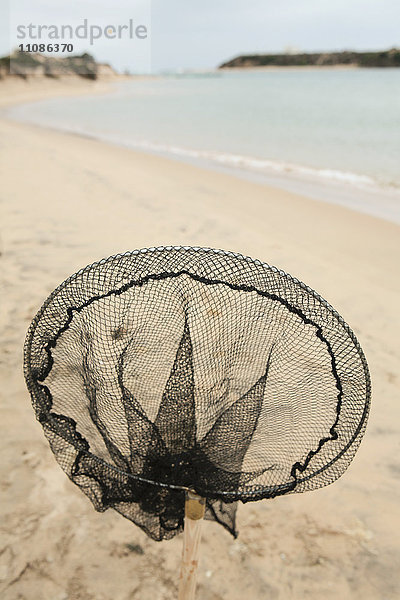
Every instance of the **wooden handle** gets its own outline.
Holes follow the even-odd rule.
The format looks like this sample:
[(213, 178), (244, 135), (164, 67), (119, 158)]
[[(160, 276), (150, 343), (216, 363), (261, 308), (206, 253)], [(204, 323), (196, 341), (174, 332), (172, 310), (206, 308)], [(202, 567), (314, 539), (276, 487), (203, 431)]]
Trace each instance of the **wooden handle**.
[(201, 528), (205, 510), (205, 499), (192, 492), (187, 492), (185, 506), (184, 536), (181, 569), (179, 583), (179, 591), (178, 600), (194, 600), (200, 546)]

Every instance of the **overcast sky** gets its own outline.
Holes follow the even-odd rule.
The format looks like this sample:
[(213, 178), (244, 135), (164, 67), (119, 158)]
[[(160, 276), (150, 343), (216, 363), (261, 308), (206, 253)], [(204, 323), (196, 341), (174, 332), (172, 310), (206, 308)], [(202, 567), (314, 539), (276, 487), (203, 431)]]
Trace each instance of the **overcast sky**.
[(0, 30), (1, 38), (0, 53), (4, 54), (23, 41), (16, 37), (16, 24), (80, 24), (86, 18), (90, 24), (113, 25), (126, 24), (131, 17), (135, 24), (146, 24), (150, 30), (148, 40), (132, 40), (100, 39), (91, 44), (84, 40), (74, 40), (74, 51), (90, 51), (98, 60), (109, 62), (119, 70), (128, 69), (134, 71), (214, 68), (222, 62), (242, 53), (269, 53), (282, 52), (289, 48), (306, 51), (354, 49), (358, 50), (383, 49), (400, 45), (400, 0), (280, 0), (165, 0), (40, 0), (10, 0), (9, 5), (11, 23), (8, 27), (8, 18), (1, 18)]

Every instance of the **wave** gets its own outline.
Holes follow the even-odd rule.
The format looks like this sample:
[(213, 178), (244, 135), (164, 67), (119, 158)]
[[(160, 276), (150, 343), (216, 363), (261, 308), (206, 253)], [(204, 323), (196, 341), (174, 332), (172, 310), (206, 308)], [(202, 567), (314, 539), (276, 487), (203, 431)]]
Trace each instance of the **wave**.
[[(383, 187), (371, 177), (351, 172), (325, 168), (317, 168), (281, 161), (272, 160), (211, 150), (197, 150), (179, 146), (143, 141), (128, 140), (111, 135), (97, 135), (93, 137), (127, 147), (165, 155), (170, 155), (184, 159), (199, 160), (221, 165), (229, 168), (240, 169), (262, 174), (276, 174), (297, 176), (301, 178), (336, 181), (340, 183), (349, 184), (359, 187), (378, 188)], [(77, 132), (83, 135), (87, 135), (87, 131)]]
[(198, 151), (176, 146), (165, 146), (161, 144), (155, 144), (148, 142), (135, 142), (135, 146), (145, 149), (171, 154), (178, 156), (211, 161), (231, 167), (246, 169), (259, 172), (272, 172), (284, 174), (290, 173), (297, 175), (322, 178), (358, 185), (377, 185), (377, 182), (369, 176), (348, 172), (331, 169), (319, 169), (291, 163), (276, 161), (241, 155), (212, 151)]

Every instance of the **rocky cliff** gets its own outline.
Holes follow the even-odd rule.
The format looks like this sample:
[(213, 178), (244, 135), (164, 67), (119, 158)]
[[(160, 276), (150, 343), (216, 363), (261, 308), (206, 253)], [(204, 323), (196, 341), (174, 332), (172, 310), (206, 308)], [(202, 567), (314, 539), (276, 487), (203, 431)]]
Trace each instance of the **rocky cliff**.
[(11, 55), (0, 58), (0, 78), (11, 76), (16, 76), (24, 78), (41, 77), (50, 77), (55, 78), (63, 76), (78, 76), (94, 80), (100, 78), (119, 76), (110, 65), (102, 63), (97, 63), (93, 57), (87, 53), (59, 58), (43, 55), (39, 53), (29, 53), (16, 51)]

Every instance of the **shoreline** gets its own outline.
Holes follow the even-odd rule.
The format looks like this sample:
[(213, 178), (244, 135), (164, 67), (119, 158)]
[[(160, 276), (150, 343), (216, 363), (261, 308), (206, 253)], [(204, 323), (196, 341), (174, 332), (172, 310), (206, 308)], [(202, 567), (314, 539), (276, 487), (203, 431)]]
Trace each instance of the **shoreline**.
[[(400, 189), (381, 186), (377, 183), (363, 184), (362, 180), (368, 178), (354, 174), (325, 169), (312, 169), (298, 165), (293, 165), (249, 157), (221, 154), (221, 157), (205, 152), (199, 152), (177, 147), (166, 148), (161, 145), (128, 143), (111, 136), (93, 135), (84, 131), (75, 131), (65, 128), (27, 121), (7, 116), (7, 110), (52, 98), (57, 98), (92, 95), (107, 95), (115, 92), (119, 84), (137, 79), (142, 80), (141, 76), (122, 76), (117, 79), (91, 81), (78, 78), (61, 78), (57, 80), (41, 81), (14, 81), (4, 85), (9, 97), (0, 97), (0, 119), (35, 126), (47, 130), (97, 140), (102, 143), (120, 147), (151, 156), (156, 156), (225, 174), (240, 179), (301, 195), (315, 200), (348, 208), (381, 219), (400, 224)], [(272, 70), (281, 69), (287, 70), (286, 67), (265, 67)], [(312, 67), (312, 69), (331, 69), (336, 67)], [(0, 82), (0, 93), (5, 82)], [(261, 165), (253, 167), (253, 163)], [(309, 67), (296, 67), (302, 69)]]
[[(9, 76), (0, 80), (0, 111), (9, 108), (23, 104), (29, 104), (35, 102), (52, 98), (104, 94), (112, 93), (114, 87), (123, 82), (136, 80), (135, 76), (119, 75), (115, 77), (106, 77), (95, 80), (91, 80), (76, 76), (68, 76), (56, 78), (41, 77), (26, 79), (14, 76)], [(0, 118), (4, 117), (0, 113)]]

